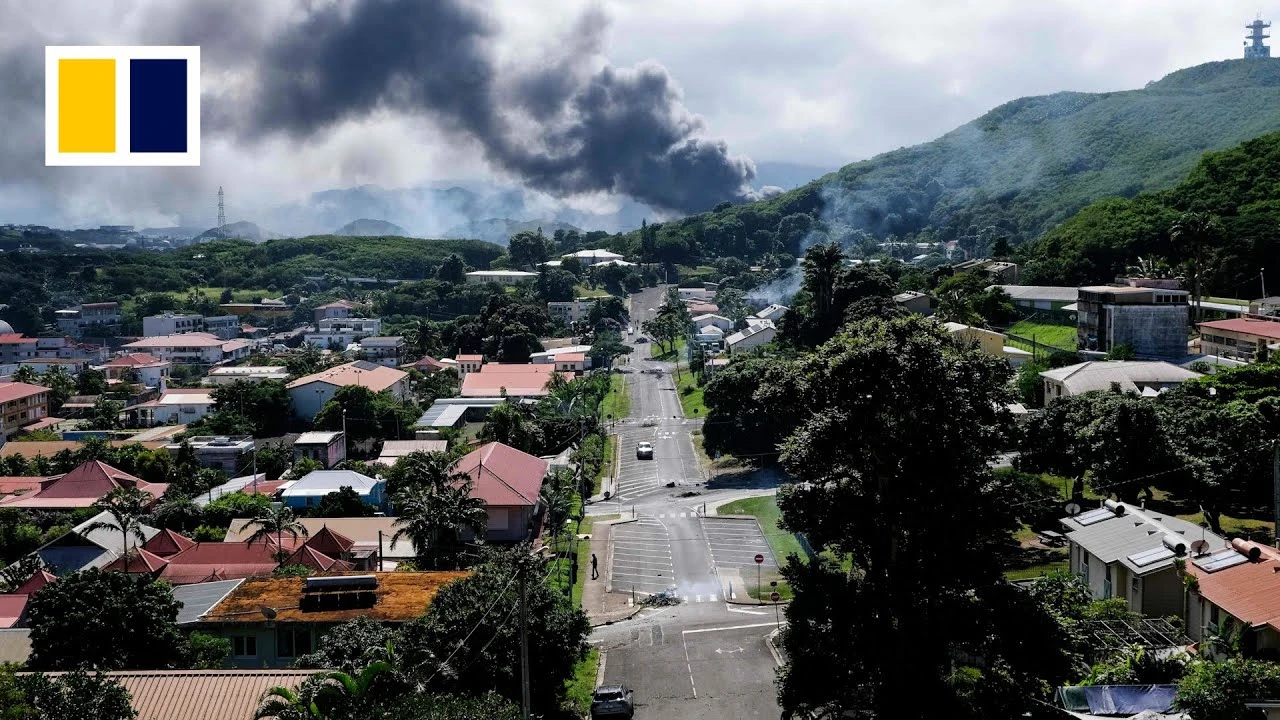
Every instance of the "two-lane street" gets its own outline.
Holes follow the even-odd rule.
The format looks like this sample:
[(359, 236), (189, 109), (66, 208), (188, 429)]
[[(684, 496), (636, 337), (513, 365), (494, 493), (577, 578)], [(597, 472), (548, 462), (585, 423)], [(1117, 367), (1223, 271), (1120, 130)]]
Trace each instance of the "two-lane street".
[[(777, 616), (772, 608), (728, 603), (728, 590), (717, 563), (737, 571), (765, 546), (756, 525), (748, 520), (731, 521), (702, 517), (702, 504), (758, 494), (762, 491), (709, 490), (690, 434), (703, 421), (684, 418), (672, 376), (674, 364), (649, 359), (650, 343), (634, 343), (643, 331), (625, 337), (634, 346), (626, 375), (631, 404), (630, 417), (616, 421), (612, 432), (619, 436), (620, 450), (616, 495), (591, 507), (594, 514), (620, 514), (625, 521), (610, 526), (608, 551), (601, 577), (609, 591), (624, 596), (632, 606), (653, 593), (673, 591), (679, 602), (674, 606), (646, 609), (631, 619), (597, 628), (591, 639), (602, 651), (604, 683), (623, 683), (635, 689), (638, 718), (694, 717), (720, 719), (779, 717), (774, 684), (777, 663), (764, 638), (777, 628)], [(652, 315), (662, 302), (664, 287), (632, 295), (631, 318), (637, 326)], [(635, 445), (643, 440), (653, 444), (653, 458), (638, 459)], [(771, 568), (776, 567), (772, 555), (766, 552)]]

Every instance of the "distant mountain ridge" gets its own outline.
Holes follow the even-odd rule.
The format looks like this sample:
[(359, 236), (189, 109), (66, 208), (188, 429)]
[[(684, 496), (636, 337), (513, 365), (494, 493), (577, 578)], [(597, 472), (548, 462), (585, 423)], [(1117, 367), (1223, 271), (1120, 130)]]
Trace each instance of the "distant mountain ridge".
[(339, 236), (355, 236), (362, 237), (385, 236), (409, 236), (408, 232), (399, 226), (383, 220), (362, 218), (353, 221), (336, 230), (331, 234)]
[(513, 235), (523, 231), (536, 231), (540, 229), (546, 236), (552, 236), (558, 230), (575, 230), (582, 233), (582, 228), (552, 220), (532, 220), (522, 221), (503, 218), (492, 218), (457, 226), (446, 231), (442, 236), (446, 238), (477, 239), (505, 246)]
[[(1280, 59), (1241, 60), (1210, 63), (1178, 71), (1141, 89), (1103, 93), (1065, 92), (1010, 101), (933, 141), (893, 151), (851, 164), (776, 198), (664, 223), (657, 234), (689, 242), (701, 228), (725, 228), (728, 237), (751, 237), (760, 231), (777, 235), (779, 219), (791, 213), (809, 213), (825, 222), (822, 235), (809, 237), (805, 244), (826, 237), (847, 243), (858, 241), (862, 231), (878, 238), (923, 236), (936, 241), (956, 241), (979, 253), (1002, 235), (1016, 242), (1036, 238), (1100, 198), (1168, 189), (1184, 177), (1204, 152), (1231, 147), (1246, 140), (1280, 130)], [(760, 238), (752, 246), (770, 248), (770, 238)], [(626, 239), (634, 246), (640, 241), (637, 232)]]

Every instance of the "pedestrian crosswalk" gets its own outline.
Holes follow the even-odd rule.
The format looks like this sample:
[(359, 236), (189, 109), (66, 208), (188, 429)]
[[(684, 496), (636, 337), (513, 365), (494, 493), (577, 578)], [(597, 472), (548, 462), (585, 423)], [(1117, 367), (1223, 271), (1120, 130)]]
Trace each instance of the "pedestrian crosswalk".
[[(709, 602), (717, 602), (718, 598), (717, 594), (676, 595), (682, 604), (700, 603)], [(639, 602), (643, 602), (643, 598), (650, 593), (637, 593), (635, 598), (628, 598), (627, 603), (627, 607), (632, 607)]]
[(652, 516), (659, 519), (678, 518), (695, 518), (700, 516), (699, 512), (695, 511), (690, 512), (679, 512), (663, 513), (654, 515)]

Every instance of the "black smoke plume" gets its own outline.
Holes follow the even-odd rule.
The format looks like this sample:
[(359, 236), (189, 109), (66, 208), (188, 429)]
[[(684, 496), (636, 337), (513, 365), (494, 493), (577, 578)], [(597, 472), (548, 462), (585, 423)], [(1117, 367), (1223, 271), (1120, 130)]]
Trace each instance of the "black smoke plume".
[(678, 87), (663, 66), (647, 62), (631, 68), (613, 68), (599, 54), (607, 22), (597, 10), (586, 13), (554, 46), (557, 50), (525, 66), (501, 67), (493, 47), (500, 30), (483, 6), (464, 0), (366, 0), (356, 3), (318, 3), (266, 40), (255, 63), (256, 83), (237, 97), (213, 100), (220, 109), (209, 114), (211, 130), (259, 137), (280, 133), (301, 140), (341, 123), (386, 110), (432, 118), (438, 127), (477, 141), (490, 164), (519, 176), (528, 186), (557, 195), (603, 192), (623, 194), (659, 209), (681, 213), (704, 211), (723, 201), (740, 202), (757, 197), (749, 186), (756, 172), (750, 159), (731, 155), (724, 141), (705, 138), (703, 121), (685, 107)]

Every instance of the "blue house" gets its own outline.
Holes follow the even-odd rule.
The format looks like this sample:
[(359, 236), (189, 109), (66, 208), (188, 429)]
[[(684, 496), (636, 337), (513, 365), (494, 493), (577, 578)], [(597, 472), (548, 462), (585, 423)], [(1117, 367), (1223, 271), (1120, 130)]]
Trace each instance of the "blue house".
[(281, 493), (281, 500), (286, 506), (296, 509), (305, 509), (318, 505), (323, 497), (344, 487), (351, 487), (363, 501), (381, 510), (385, 510), (386, 503), (385, 490), (385, 481), (382, 477), (372, 478), (356, 472), (347, 470), (316, 470), (284, 487)]

